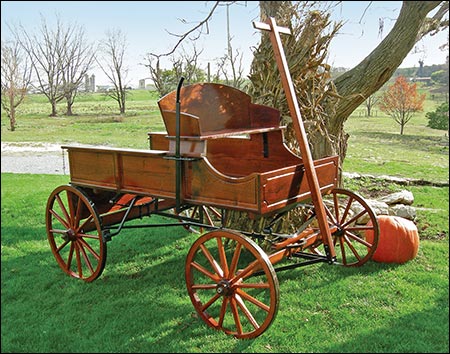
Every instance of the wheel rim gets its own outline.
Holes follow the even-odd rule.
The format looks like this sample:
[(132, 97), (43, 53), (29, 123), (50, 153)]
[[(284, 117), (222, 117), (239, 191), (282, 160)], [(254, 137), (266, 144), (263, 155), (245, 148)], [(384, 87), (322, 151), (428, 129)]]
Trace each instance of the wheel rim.
[(188, 293), (199, 316), (211, 327), (239, 338), (253, 338), (262, 334), (271, 324), (277, 314), (279, 299), (279, 287), (277, 277), (272, 265), (264, 251), (251, 240), (244, 236), (233, 232), (218, 230), (203, 235), (193, 244), (187, 256), (185, 274)]
[(64, 272), (73, 277), (81, 279), (88, 282), (95, 280), (102, 273), (106, 260), (106, 243), (103, 238), (101, 224), (98, 214), (94, 207), (84, 193), (78, 189), (71, 186), (60, 186), (53, 191), (48, 200), (46, 210), (46, 218), (47, 236), (52, 252), (56, 259), (58, 264)]
[[(329, 195), (323, 196), (323, 200), (331, 233), (333, 243), (336, 254), (336, 262), (345, 266), (360, 266), (370, 260), (377, 247), (379, 235), (379, 230), (376, 215), (372, 209), (362, 197), (355, 193), (344, 189), (334, 189)], [(308, 249), (315, 254), (323, 254), (320, 249), (323, 245), (323, 241), (320, 237), (317, 242)], [(367, 241), (365, 235), (368, 230), (372, 231), (374, 236), (371, 244)]]

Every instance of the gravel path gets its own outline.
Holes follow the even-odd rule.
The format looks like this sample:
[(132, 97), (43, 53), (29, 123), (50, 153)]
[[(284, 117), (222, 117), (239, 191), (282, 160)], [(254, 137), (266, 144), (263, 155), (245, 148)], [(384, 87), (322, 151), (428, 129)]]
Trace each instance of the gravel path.
[(61, 145), (57, 144), (39, 143), (9, 143), (1, 142), (1, 172), (44, 174), (69, 174), (69, 166), (67, 153), (61, 149)]

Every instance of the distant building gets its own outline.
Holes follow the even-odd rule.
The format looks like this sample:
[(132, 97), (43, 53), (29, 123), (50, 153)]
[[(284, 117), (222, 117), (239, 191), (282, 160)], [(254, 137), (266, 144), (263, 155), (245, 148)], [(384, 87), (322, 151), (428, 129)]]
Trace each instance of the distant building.
[(85, 74), (84, 81), (84, 92), (95, 92), (95, 76), (93, 73), (89, 78), (89, 74)]
[(97, 85), (96, 88), (96, 92), (100, 92), (105, 93), (103, 92), (108, 92), (114, 89), (115, 88), (111, 85)]
[(431, 83), (431, 77), (414, 77), (410, 79), (410, 81), (415, 82), (423, 82), (427, 84)]
[(92, 74), (89, 80), (90, 90), (90, 92), (95, 92), (95, 76), (96, 75)]

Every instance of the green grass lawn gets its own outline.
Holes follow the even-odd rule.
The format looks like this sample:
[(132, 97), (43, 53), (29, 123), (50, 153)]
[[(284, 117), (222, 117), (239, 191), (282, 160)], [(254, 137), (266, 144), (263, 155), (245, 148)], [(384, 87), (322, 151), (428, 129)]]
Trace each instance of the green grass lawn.
[[(348, 268), (324, 264), (308, 266), (276, 274), (280, 284), (280, 308), (272, 326), (259, 337), (251, 340), (238, 340), (210, 328), (196, 315), (187, 293), (184, 278), (185, 257), (196, 236), (178, 227), (126, 229), (108, 243), (108, 255), (104, 273), (92, 283), (78, 281), (65, 275), (54, 259), (46, 238), (45, 211), (48, 196), (58, 186), (69, 182), (69, 176), (1, 173), (2, 301), (2, 352), (206, 352), (223, 353), (234, 352), (257, 353), (290, 352), (394, 352), (449, 353), (449, 246), (448, 241), (449, 187), (417, 186), (403, 186), (366, 180), (343, 180), (346, 188), (368, 195), (404, 189), (413, 191), (421, 246), (416, 258), (402, 265), (369, 262), (358, 268)], [(130, 148), (148, 148), (147, 132), (165, 130), (154, 96), (145, 91), (133, 91), (125, 116), (119, 116), (113, 102), (98, 94), (83, 96), (74, 107), (75, 117), (48, 118), (48, 104), (40, 96), (32, 96), (19, 110), (17, 131), (11, 132), (4, 114), (1, 119), (2, 142), (35, 142), (99, 144)], [(364, 174), (388, 175), (448, 183), (448, 142), (444, 132), (426, 127), (425, 112), (420, 113), (406, 126), (404, 135), (399, 135), (399, 127), (390, 118), (378, 113), (372, 117), (365, 117), (357, 111), (348, 119), (345, 129), (351, 135), (343, 171)], [(439, 103), (427, 100), (427, 109), (432, 109)], [(153, 216), (143, 223), (159, 221)]]
[(2, 352), (212, 352), (216, 353), (235, 352), (257, 353), (286, 352), (403, 352), (448, 353), (448, 278), (449, 240), (421, 240), (419, 252), (416, 258), (402, 265), (369, 262), (358, 268), (346, 268), (324, 264), (309, 266), (277, 274), (280, 285), (280, 305), (273, 325), (259, 337), (251, 340), (238, 340), (210, 328), (197, 317), (186, 291), (184, 281), (184, 263), (187, 252), (196, 237), (181, 228), (134, 229), (124, 230), (109, 243), (107, 263), (103, 274), (92, 283), (86, 283), (66, 276), (57, 264), (47, 243), (44, 217), (46, 200), (54, 187), (68, 182), (68, 176), (15, 174), (2, 174), (1, 204), (2, 212), (2, 323)]

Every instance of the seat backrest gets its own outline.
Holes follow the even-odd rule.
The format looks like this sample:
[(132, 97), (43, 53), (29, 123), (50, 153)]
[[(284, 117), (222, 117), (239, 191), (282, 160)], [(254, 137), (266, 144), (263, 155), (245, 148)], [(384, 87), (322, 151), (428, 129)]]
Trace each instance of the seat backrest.
[[(279, 111), (270, 107), (251, 103), (251, 97), (242, 91), (226, 85), (213, 83), (200, 83), (182, 87), (180, 93), (180, 107), (181, 135), (208, 136), (225, 133), (245, 131), (256, 129), (278, 127), (280, 119)], [(176, 90), (161, 98), (158, 103), (165, 125), (169, 135), (174, 135), (176, 111)]]

